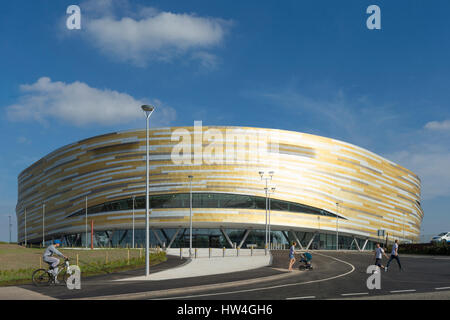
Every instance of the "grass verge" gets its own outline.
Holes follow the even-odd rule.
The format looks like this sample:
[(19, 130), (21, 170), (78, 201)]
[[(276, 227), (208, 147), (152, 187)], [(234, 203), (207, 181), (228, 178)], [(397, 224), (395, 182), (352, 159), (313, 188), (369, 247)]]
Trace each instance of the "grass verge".
[[(83, 259), (79, 259), (78, 267), (79, 265), (83, 277), (106, 274), (135, 269), (145, 266), (145, 256), (137, 257), (113, 260), (108, 262), (103, 259), (90, 259), (87, 261), (83, 261)], [(16, 269), (0, 270), (0, 286), (15, 285), (31, 283), (32, 281), (32, 273), (40, 267), (34, 267), (30, 268), (22, 268)], [(165, 252), (156, 253), (150, 253), (150, 265), (153, 266), (158, 264), (167, 260)], [(76, 264), (76, 262), (72, 259), (70, 264)], [(44, 263), (43, 268), (48, 267)]]

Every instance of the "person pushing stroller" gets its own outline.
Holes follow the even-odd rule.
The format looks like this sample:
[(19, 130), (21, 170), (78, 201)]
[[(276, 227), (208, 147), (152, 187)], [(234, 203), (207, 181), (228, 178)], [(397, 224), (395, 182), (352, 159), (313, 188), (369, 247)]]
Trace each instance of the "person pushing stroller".
[(299, 269), (302, 270), (312, 270), (313, 268), (311, 263), (312, 259), (312, 257), (311, 253), (307, 252), (303, 252), (305, 253), (301, 253), (299, 263)]

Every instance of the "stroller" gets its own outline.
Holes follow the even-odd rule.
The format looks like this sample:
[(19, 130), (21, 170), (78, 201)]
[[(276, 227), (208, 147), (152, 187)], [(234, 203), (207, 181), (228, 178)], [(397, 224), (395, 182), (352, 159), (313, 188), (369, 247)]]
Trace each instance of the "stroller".
[(300, 258), (299, 263), (300, 263), (299, 267), (299, 270), (313, 270), (312, 264), (311, 263), (312, 259), (312, 255), (308, 252), (307, 252), (300, 254)]

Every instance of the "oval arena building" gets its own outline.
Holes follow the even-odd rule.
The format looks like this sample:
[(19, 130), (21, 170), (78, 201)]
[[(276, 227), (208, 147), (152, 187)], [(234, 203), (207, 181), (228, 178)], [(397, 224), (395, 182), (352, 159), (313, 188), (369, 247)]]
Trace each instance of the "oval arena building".
[[(150, 130), (149, 138), (150, 170), (149, 174), (150, 244), (168, 247), (188, 247), (192, 195), (193, 247), (264, 246), (266, 225), (270, 225), (270, 238), (273, 245), (285, 244), (293, 240), (310, 249), (336, 249), (337, 238), (340, 249), (372, 249), (375, 242), (398, 239), (402, 242), (418, 241), (423, 214), (420, 202), (420, 178), (411, 171), (367, 150), (345, 142), (314, 135), (283, 130), (241, 127), (203, 126), (197, 125), (190, 127), (155, 128)], [(18, 227), (18, 242), (40, 244), (44, 240), (61, 239), (67, 245), (79, 246), (90, 245), (92, 222), (94, 246), (132, 246), (142, 246), (145, 242), (146, 130), (131, 130), (97, 136), (62, 147), (44, 157), (20, 173), (18, 180), (18, 202), (16, 208)]]

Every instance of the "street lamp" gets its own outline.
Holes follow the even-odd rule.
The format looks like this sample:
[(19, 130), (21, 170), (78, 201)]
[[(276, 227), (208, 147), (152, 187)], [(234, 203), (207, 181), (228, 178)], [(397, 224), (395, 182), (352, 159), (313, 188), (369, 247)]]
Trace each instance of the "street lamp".
[(259, 174), (261, 178), (261, 180), (265, 180), (265, 189), (266, 203), (266, 207), (265, 226), (265, 255), (267, 255), (268, 243), (268, 233), (267, 235), (268, 229), (268, 184), (268, 180), (272, 180), (272, 179), (274, 172), (272, 171), (268, 172), (269, 176), (270, 177), (264, 177), (264, 172), (260, 170)]
[(269, 211), (268, 232), (268, 239), (269, 249), (271, 245), (271, 236), (270, 238), (271, 232), (271, 200), (270, 195), (274, 194), (275, 192), (275, 187), (272, 187), (270, 192), (268, 192), (268, 207)]
[(43, 205), (43, 209), (42, 224), (42, 246), (45, 247), (45, 202)]
[(11, 234), (12, 226), (11, 219), (11, 215), (9, 215), (9, 243), (13, 242), (12, 241)]
[(86, 250), (88, 247), (88, 199), (86, 195), (85, 200), (85, 244)]
[(155, 107), (148, 105), (142, 105), (141, 108), (145, 112), (146, 116), (146, 258), (145, 256), (146, 264), (146, 276), (148, 277), (150, 272), (149, 259), (149, 119), (151, 115), (155, 109)]
[(135, 246), (135, 195), (133, 195), (132, 200), (133, 201), (132, 206), (132, 213), (133, 217), (132, 222), (132, 247), (134, 250)]
[(403, 222), (403, 242), (405, 242), (406, 244), (405, 237), (405, 213), (403, 213), (403, 220), (402, 218)]
[(27, 247), (27, 210), (25, 207), (25, 220), (24, 218), (25, 222), (24, 220), (25, 224), (24, 222), (25, 240), (25, 247)]
[(339, 210), (339, 206), (341, 202), (342, 201), (337, 201), (336, 204), (336, 214), (337, 212), (336, 217), (336, 250), (339, 250), (338, 241), (338, 221), (339, 215), (338, 217)]
[(193, 176), (191, 175), (188, 176), (190, 183), (190, 242), (189, 253), (190, 259), (192, 256), (192, 182)]

